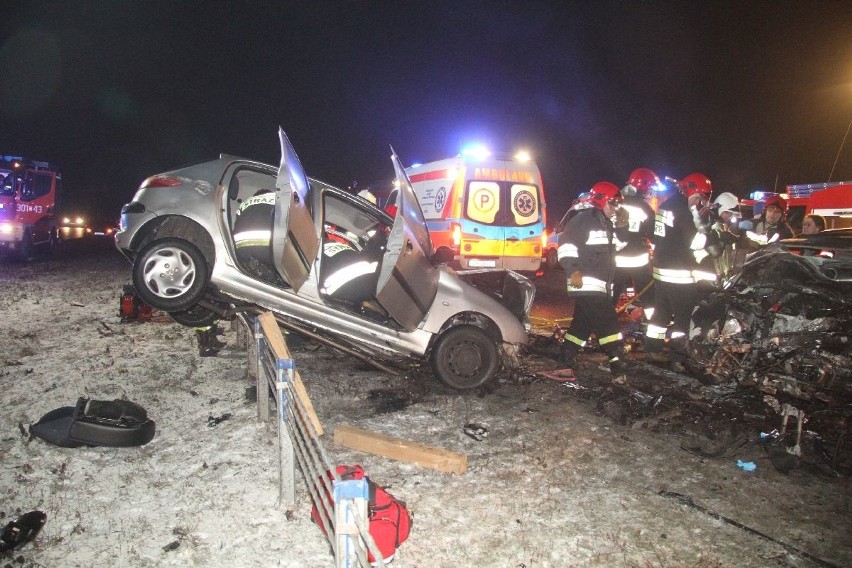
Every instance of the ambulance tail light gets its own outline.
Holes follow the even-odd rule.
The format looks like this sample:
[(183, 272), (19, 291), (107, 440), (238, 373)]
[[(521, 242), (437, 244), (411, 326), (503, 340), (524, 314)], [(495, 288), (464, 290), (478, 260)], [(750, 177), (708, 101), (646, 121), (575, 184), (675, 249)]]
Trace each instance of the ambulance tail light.
[(459, 247), (461, 242), (461, 227), (457, 224), (451, 224), (451, 238), (453, 246), (457, 251)]
[(542, 233), (541, 238), (541, 245), (542, 249), (546, 249), (548, 245), (549, 235), (548, 236), (548, 232), (545, 228)]

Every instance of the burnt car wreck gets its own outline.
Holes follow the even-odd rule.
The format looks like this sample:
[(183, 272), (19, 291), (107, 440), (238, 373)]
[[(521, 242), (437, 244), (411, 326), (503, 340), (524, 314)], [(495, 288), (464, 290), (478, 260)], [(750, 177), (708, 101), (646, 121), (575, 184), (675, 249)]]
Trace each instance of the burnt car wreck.
[(783, 245), (777, 245), (754, 253), (725, 290), (713, 293), (701, 302), (693, 314), (690, 338), (696, 357), (690, 367), (700, 371), (710, 383), (736, 382), (743, 385), (753, 385), (770, 394), (780, 394), (800, 400), (836, 406), (852, 401), (852, 268), (852, 259), (805, 256), (792, 252)]
[(852, 230), (829, 231), (818, 239), (790, 239), (753, 253), (724, 290), (712, 293), (700, 303), (693, 314), (690, 341), (694, 356), (686, 365), (687, 370), (704, 383), (729, 388), (731, 392), (761, 394), (763, 404), (779, 415), (765, 440), (770, 459), (779, 470), (789, 470), (802, 451), (803, 431), (823, 460), (836, 471), (849, 471), (849, 418), (852, 407), (852, 245)]

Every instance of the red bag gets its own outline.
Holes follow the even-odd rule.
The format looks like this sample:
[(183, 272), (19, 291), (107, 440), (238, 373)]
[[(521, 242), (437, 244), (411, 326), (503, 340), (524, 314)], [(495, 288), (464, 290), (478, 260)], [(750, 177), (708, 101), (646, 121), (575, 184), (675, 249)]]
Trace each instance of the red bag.
[[(366, 479), (368, 483), (369, 494), (368, 505), (369, 531), (386, 563), (392, 560), (399, 545), (406, 540), (409, 535), (411, 524), (411, 518), (404, 502), (397, 499), (367, 477), (363, 469), (359, 464), (354, 466), (337, 466), (336, 470), (342, 480)], [(311, 519), (326, 533), (323, 522), (315, 503), (311, 512)], [(375, 559), (368, 551), (368, 560), (372, 563)], [(329, 479), (333, 478), (329, 473)], [(318, 488), (323, 484), (319, 483)]]

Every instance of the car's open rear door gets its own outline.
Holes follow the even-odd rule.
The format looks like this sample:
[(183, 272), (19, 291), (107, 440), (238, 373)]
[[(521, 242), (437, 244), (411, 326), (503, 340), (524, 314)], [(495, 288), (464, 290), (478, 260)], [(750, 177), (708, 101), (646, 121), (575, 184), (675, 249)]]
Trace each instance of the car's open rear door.
[(281, 160), (276, 183), (276, 201), (272, 239), (273, 255), (278, 273), (297, 292), (307, 278), (317, 254), (320, 242), (310, 209), (309, 196), (310, 187), (308, 179), (292, 146), (283, 129), (279, 128), (279, 136), (281, 148)]
[(431, 263), (432, 245), (423, 214), (409, 180), (392, 149), (392, 158), (399, 187), (397, 202), (398, 207), (383, 259), (377, 286), (376, 298), (394, 319), (408, 331), (414, 330), (428, 311), (437, 292), (439, 272)]

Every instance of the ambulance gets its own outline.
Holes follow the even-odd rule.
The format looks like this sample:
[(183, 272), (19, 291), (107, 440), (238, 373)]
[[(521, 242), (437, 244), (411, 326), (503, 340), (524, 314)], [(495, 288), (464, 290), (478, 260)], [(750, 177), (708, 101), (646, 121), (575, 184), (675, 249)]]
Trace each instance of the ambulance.
[(500, 268), (533, 273), (540, 269), (546, 222), (546, 210), (542, 180), (538, 167), (525, 151), (514, 155), (494, 155), (480, 148), (448, 159), (410, 166), (406, 171), (421, 207), (435, 250), (446, 249), (452, 251), (455, 267), (462, 269)]

